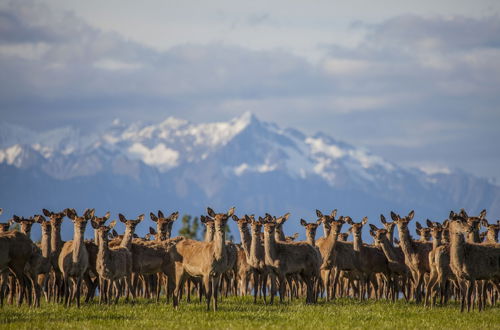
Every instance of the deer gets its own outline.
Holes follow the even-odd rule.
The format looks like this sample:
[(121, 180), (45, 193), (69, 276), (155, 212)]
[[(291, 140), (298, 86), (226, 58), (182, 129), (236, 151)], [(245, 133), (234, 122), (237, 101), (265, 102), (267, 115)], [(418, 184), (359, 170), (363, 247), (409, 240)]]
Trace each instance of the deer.
[(277, 277), (279, 282), (280, 302), (282, 302), (284, 297), (286, 280), (287, 275), (299, 274), (307, 286), (306, 301), (308, 304), (316, 302), (316, 296), (314, 290), (315, 281), (320, 278), (320, 269), (322, 262), (321, 255), (316, 248), (307, 243), (301, 242), (288, 243), (276, 240), (276, 228), (280, 226), (280, 222), (276, 221), (272, 218), (266, 217), (266, 221), (264, 224), (264, 237), (265, 263)]
[[(467, 311), (470, 311), (472, 303), (472, 296), (474, 285), (476, 280), (491, 280), (498, 290), (500, 288), (498, 284), (500, 280), (500, 245), (486, 245), (475, 243), (467, 243), (464, 234), (473, 235), (474, 228), (465, 217), (467, 213), (456, 214), (452, 211), (450, 214), (450, 221), (446, 225), (450, 230), (450, 267), (458, 281), (462, 292), (461, 309), (462, 313), (467, 305)], [(479, 218), (483, 219), (486, 215), (486, 211), (482, 211)], [(483, 284), (480, 291), (485, 289)], [(478, 310), (482, 310), (481, 303)], [(481, 291), (481, 296), (485, 293)]]
[[(428, 219), (426, 219), (427, 225), (430, 230), (430, 234), (432, 237), (432, 249), (429, 254), (429, 260), (430, 272), (429, 279), (426, 284), (424, 306), (427, 306), (429, 302), (429, 297), (433, 296), (432, 297), (432, 307), (435, 302), (435, 292), (434, 288), (438, 281), (438, 265), (436, 262), (436, 253), (438, 253), (438, 249), (442, 244), (442, 239), (443, 227), (440, 223), (431, 221)], [(440, 293), (444, 293), (442, 289)]]
[(217, 311), (219, 284), (221, 275), (228, 270), (228, 261), (225, 237), (225, 227), (229, 218), (234, 214), (235, 208), (231, 208), (227, 213), (220, 213), (216, 214), (213, 209), (207, 208), (208, 218), (213, 219), (215, 230), (213, 242), (204, 242), (188, 239), (183, 240), (176, 244), (172, 252), (174, 258), (175, 268), (175, 288), (173, 302), (174, 308), (177, 309), (181, 291), (185, 280), (188, 276), (201, 278), (205, 289), (207, 304), (207, 311), (210, 311), (210, 301), (213, 296), (213, 310)]
[(489, 224), (487, 219), (482, 219), (481, 221), (481, 225), (486, 228), (485, 237), (483, 244), (497, 244), (498, 242), (498, 237), (500, 229), (500, 223), (494, 224)]
[(39, 223), (41, 227), (41, 241), (40, 246), (43, 259), (42, 267), (39, 270), (38, 278), (38, 282), (44, 295), (47, 303), (49, 301), (49, 297), (50, 291), (48, 286), (50, 277), (50, 272), (52, 268), (51, 263), (51, 248), (50, 244), (51, 238), (51, 222), (46, 220), (42, 215), (38, 215), (34, 217), (37, 223)]
[[(388, 261), (388, 267), (394, 278), (398, 277), (402, 279), (403, 283), (410, 273), (410, 271), (408, 267), (405, 263), (404, 255), (401, 249), (397, 249), (392, 243), (390, 239), (391, 235), (388, 231), (387, 227), (382, 229), (377, 228), (374, 224), (370, 224), (370, 235), (373, 237), (375, 245), (381, 248), (385, 255)], [(394, 285), (393, 289), (395, 293), (399, 292), (398, 285), (398, 281), (394, 279), (393, 283)], [(408, 300), (408, 298), (405, 291), (403, 289), (403, 294), (405, 295), (405, 299)], [(392, 295), (393, 301), (396, 300), (396, 296)], [(381, 219), (384, 217), (381, 215)]]
[(161, 210), (158, 211), (158, 216), (151, 212), (150, 215), (151, 220), (155, 222), (157, 226), (155, 238), (157, 242), (166, 240), (171, 238), (172, 227), (174, 222), (176, 221), (179, 215), (179, 212), (173, 212), (169, 217), (165, 217)]
[(304, 228), (305, 226), (306, 234), (306, 242), (312, 246), (316, 246), (316, 240), (315, 242), (316, 233), (318, 226), (322, 223), (321, 219), (319, 219), (315, 222), (309, 223), (307, 223), (307, 221), (301, 218), (300, 223)]
[(32, 217), (28, 218), (20, 217), (13, 215), (12, 222), (19, 223), (20, 225), (20, 231), (26, 235), (27, 237), (31, 239), (31, 231), (33, 224), (37, 221)]
[[(391, 280), (391, 274), (388, 265), (387, 259), (382, 251), (376, 247), (363, 244), (362, 237), (362, 227), (368, 222), (368, 218), (364, 217), (361, 222), (357, 223), (348, 218), (346, 222), (351, 225), (349, 230), (353, 236), (353, 247), (355, 254), (357, 265), (357, 269), (361, 276), (361, 283), (362, 285), (360, 295), (360, 300), (364, 300), (365, 292), (369, 295), (370, 293), (370, 282), (374, 285), (374, 289), (378, 299), (378, 285), (375, 280), (373, 282), (374, 275), (378, 273), (383, 274), (385, 280), (393, 287)], [(392, 295), (395, 296), (394, 290)]]
[(432, 243), (426, 242), (414, 241), (409, 233), (408, 224), (414, 217), (414, 212), (412, 209), (406, 217), (401, 217), (393, 212), (391, 212), (391, 217), (396, 224), (398, 228), (400, 239), (400, 245), (405, 256), (405, 262), (409, 268), (412, 276), (416, 303), (420, 303), (422, 299), (422, 288), (425, 274), (430, 272), (430, 268), (428, 255), (432, 249)]
[[(419, 239), (420, 242), (430, 242), (431, 240), (431, 228), (426, 228), (421, 225), (417, 220), (416, 222), (416, 230), (417, 234), (420, 238)], [(430, 221), (428, 218), (427, 221)]]
[(384, 215), (382, 214), (381, 213), (380, 218), (381, 222), (384, 227), (386, 230), (386, 234), (389, 241), (392, 246), (394, 243), (394, 230), (396, 226), (396, 224), (394, 221), (392, 222), (387, 221)]
[(251, 223), (251, 219), (247, 216), (240, 218), (233, 214), (232, 218), (237, 224), (240, 235), (241, 245), (241, 249), (238, 249), (238, 277), (240, 281), (240, 287), (245, 289), (243, 290), (246, 294), (248, 291), (248, 283), (251, 275), (256, 271), (248, 262), (250, 258), (251, 242), (252, 238), (249, 226), (249, 223)]
[[(110, 231), (116, 224), (116, 220), (111, 222), (110, 226), (106, 226), (97, 222), (91, 221), (93, 228), (97, 231), (99, 243), (96, 268), (99, 275), (99, 280), (100, 288), (104, 291), (105, 286), (104, 282), (109, 281), (106, 294), (101, 294), (100, 303), (106, 302), (110, 305), (111, 301), (111, 296), (112, 284), (115, 290), (115, 296), (114, 303), (117, 304), (122, 290), (121, 280), (125, 280), (127, 295), (127, 300), (131, 286), (132, 258), (130, 250), (126, 247), (121, 247), (121, 246), (110, 249), (108, 245), (108, 235)], [(135, 300), (135, 293), (132, 289), (133, 300)]]
[[(59, 268), (62, 273), (64, 281), (65, 292), (65, 298), (64, 303), (66, 307), (70, 307), (73, 299), (76, 298), (76, 302), (78, 309), (80, 306), (80, 302), (81, 282), (89, 266), (89, 256), (84, 241), (84, 232), (88, 221), (94, 217), (94, 210), (86, 209), (82, 217), (79, 217), (77, 213), (74, 209), (66, 209), (66, 216), (74, 223), (74, 237), (72, 241), (69, 241), (64, 244), (61, 250), (58, 261)], [(72, 282), (70, 285), (70, 278)]]
[[(8, 268), (13, 273), (20, 289), (18, 293), (17, 304), (19, 307), (22, 303), (22, 301), (25, 294), (26, 282), (28, 278), (25, 275), (26, 266), (30, 261), (33, 255), (34, 246), (31, 240), (23, 233), (16, 231), (8, 231), (0, 234), (0, 272), (5, 272)], [(0, 306), (3, 306), (4, 293), (4, 289), (0, 290)], [(34, 285), (33, 281), (31, 284)]]
[(50, 219), (51, 227), (51, 235), (50, 246), (51, 254), (50, 259), (52, 267), (54, 274), (53, 282), (50, 286), (50, 292), (49, 297), (53, 297), (55, 301), (59, 301), (62, 296), (63, 289), (63, 285), (61, 272), (59, 268), (58, 262), (60, 253), (63, 246), (65, 242), (61, 238), (61, 227), (63, 219), (66, 215), (65, 211), (56, 213), (50, 211), (46, 209), (43, 209), (43, 214)]

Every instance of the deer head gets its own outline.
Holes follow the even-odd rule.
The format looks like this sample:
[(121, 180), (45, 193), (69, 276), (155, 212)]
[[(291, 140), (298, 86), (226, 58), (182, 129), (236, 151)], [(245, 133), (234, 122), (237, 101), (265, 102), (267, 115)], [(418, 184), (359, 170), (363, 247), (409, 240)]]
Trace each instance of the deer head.
[(393, 212), (391, 210), (391, 217), (398, 227), (399, 230), (402, 231), (408, 231), (408, 225), (410, 221), (414, 218), (414, 212), (412, 209), (406, 217), (401, 217)]
[(368, 218), (365, 216), (362, 220), (361, 222), (357, 223), (353, 222), (351, 218), (350, 217), (346, 217), (345, 220), (347, 223), (351, 225), (350, 231), (353, 235), (353, 238), (357, 239), (361, 239), (362, 233), (362, 229), (364, 225), (368, 222)]
[(75, 231), (77, 229), (83, 234), (84, 231), (88, 221), (94, 218), (95, 209), (86, 209), (83, 214), (83, 216), (78, 216), (78, 215), (75, 209), (69, 209), (69, 208), (65, 210), (66, 215), (73, 223), (75, 227)]
[(34, 217), (35, 221), (41, 225), (42, 234), (47, 234), (51, 232), (51, 222), (45, 219), (46, 218), (42, 215), (35, 215)]
[(35, 219), (32, 217), (29, 218), (19, 217), (15, 215), (13, 215), (13, 219), (12, 217), (13, 222), (18, 223), (20, 224), (22, 232), (29, 236), (32, 227), (35, 222)]
[(215, 233), (217, 233), (223, 237), (225, 237), (225, 228), (227, 224), (228, 219), (234, 214), (235, 208), (235, 207), (230, 208), (227, 213), (215, 213), (213, 209), (209, 207), (207, 209), (208, 216), (213, 219), (215, 231)]
[(381, 245), (383, 241), (387, 239), (387, 229), (380, 229), (375, 226), (376, 225), (370, 224), (370, 235), (373, 237), (375, 245), (379, 246)]
[(303, 219), (301, 219), (300, 222), (301, 225), (305, 227), (306, 231), (306, 235), (308, 239), (309, 240), (314, 241), (316, 234), (317, 229), (320, 224), (321, 224), (321, 220), (319, 218), (316, 222), (308, 223)]
[(424, 241), (430, 241), (431, 237), (431, 228), (427, 228), (423, 227), (417, 220), (416, 225), (416, 229), (417, 235), (419, 235), (421, 240)]
[(116, 220), (113, 220), (108, 227), (105, 224), (94, 221), (91, 221), (92, 227), (97, 231), (99, 238), (99, 242), (107, 242), (110, 231), (113, 230), (113, 229), (116, 224)]
[(46, 210), (48, 209), (44, 209), (42, 210), (44, 215), (49, 218), (49, 222), (50, 221), (53, 228), (60, 228), (63, 220), (66, 215), (66, 210), (61, 212), (56, 213)]
[(159, 239), (163, 241), (170, 238), (173, 224), (177, 219), (179, 215), (179, 212), (173, 212), (170, 216), (166, 217), (164, 215), (160, 209), (158, 212), (158, 216), (151, 212), (150, 217), (152, 221), (156, 222), (157, 226), (157, 232), (159, 236)]
[(120, 212), (119, 217), (120, 222), (124, 223), (126, 227), (127, 228), (128, 228), (134, 232), (137, 225), (143, 221), (145, 217), (144, 214), (139, 215), (137, 218), (138, 219), (126, 219), (126, 217), (122, 214)]
[(318, 218), (318, 222), (319, 221), (323, 224), (325, 232), (325, 236), (328, 236), (330, 232), (331, 228), (331, 222), (334, 221), (337, 213), (337, 209), (333, 209), (330, 215), (323, 215), (323, 214), (320, 210), (316, 210), (316, 214)]

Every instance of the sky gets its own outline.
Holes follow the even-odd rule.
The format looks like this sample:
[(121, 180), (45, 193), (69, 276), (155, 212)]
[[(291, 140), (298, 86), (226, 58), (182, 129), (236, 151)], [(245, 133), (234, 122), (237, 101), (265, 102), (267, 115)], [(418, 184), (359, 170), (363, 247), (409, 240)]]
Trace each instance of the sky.
[(309, 133), (324, 132), (336, 138), (367, 149), (391, 161), (408, 166), (417, 166), (429, 172), (458, 168), (500, 182), (500, 1), (401, 1), (172, 1), (86, 0), (0, 1), (0, 120), (25, 126), (37, 131), (67, 125), (90, 129), (118, 118), (126, 122), (161, 120), (171, 115), (195, 122), (226, 121), (249, 110), (262, 120), (275, 122), (284, 127), (293, 127)]

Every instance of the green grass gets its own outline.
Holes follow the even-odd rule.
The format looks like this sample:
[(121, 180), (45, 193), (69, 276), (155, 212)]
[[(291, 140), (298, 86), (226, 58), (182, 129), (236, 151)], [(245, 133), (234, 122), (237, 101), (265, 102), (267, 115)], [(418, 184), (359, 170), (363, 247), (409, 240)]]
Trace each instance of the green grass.
[(384, 301), (377, 302), (373, 301), (361, 302), (350, 299), (342, 299), (327, 303), (321, 302), (316, 305), (307, 306), (301, 301), (273, 305), (253, 304), (251, 297), (230, 297), (220, 303), (218, 312), (205, 312), (205, 304), (182, 302), (179, 310), (175, 311), (171, 305), (159, 304), (148, 301), (140, 301), (133, 305), (121, 303), (116, 306), (102, 306), (96, 303), (85, 305), (80, 309), (74, 307), (67, 309), (59, 305), (43, 304), (41, 308), (34, 309), (24, 306), (20, 308), (6, 305), (0, 311), (0, 328), (20, 329), (25, 328), (49, 328), (53, 329), (74, 328), (141, 328), (145, 329), (170, 328), (188, 329), (213, 328), (232, 329), (249, 328), (290, 329), (294, 328), (305, 329), (323, 329), (356, 328), (360, 329), (389, 328), (421, 329), (426, 328), (449, 329), (500, 329), (500, 307), (490, 308), (483, 312), (460, 313), (457, 304), (430, 309), (410, 303), (400, 302), (394, 304)]

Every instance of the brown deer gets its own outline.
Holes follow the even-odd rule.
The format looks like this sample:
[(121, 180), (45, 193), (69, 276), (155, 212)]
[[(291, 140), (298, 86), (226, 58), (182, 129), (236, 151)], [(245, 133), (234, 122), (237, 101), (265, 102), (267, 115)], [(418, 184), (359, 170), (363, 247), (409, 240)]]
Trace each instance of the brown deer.
[(50, 272), (52, 268), (51, 263), (51, 249), (50, 245), (51, 237), (51, 222), (46, 220), (42, 215), (36, 215), (35, 220), (41, 225), (41, 241), (40, 246), (43, 259), (42, 267), (39, 270), (38, 278), (38, 282), (44, 295), (47, 302), (49, 301), (49, 297), (50, 291), (48, 286), (50, 277)]
[(28, 218), (20, 217), (13, 215), (12, 221), (20, 224), (20, 231), (26, 235), (27, 237), (31, 239), (31, 231), (33, 224), (37, 221), (32, 217)]
[(61, 238), (61, 227), (63, 220), (65, 216), (65, 211), (56, 213), (43, 209), (43, 214), (50, 219), (51, 227), (51, 238), (50, 245), (51, 255), (50, 259), (54, 273), (53, 283), (50, 286), (50, 292), (49, 296), (53, 298), (56, 302), (62, 297), (63, 288), (63, 284), (61, 272), (59, 268), (58, 262), (60, 253), (63, 246), (65, 242)]
[[(410, 274), (410, 271), (408, 267), (405, 263), (405, 258), (403, 253), (401, 249), (396, 248), (390, 240), (390, 235), (387, 228), (382, 229), (378, 229), (374, 224), (370, 224), (370, 233), (374, 240), (375, 245), (381, 248), (385, 255), (388, 261), (388, 267), (396, 280), (397, 277), (401, 278), (403, 285)], [(392, 289), (394, 293), (399, 292), (398, 285), (398, 281), (394, 280)], [(403, 290), (406, 300), (408, 300), (407, 293)], [(393, 302), (396, 298), (394, 294), (393, 294)], [(381, 214), (381, 219), (383, 216)]]
[(228, 262), (225, 237), (225, 228), (228, 220), (234, 213), (234, 206), (225, 214), (221, 213), (217, 214), (210, 208), (207, 208), (209, 218), (213, 219), (215, 227), (214, 240), (211, 242), (203, 242), (187, 239), (179, 242), (172, 251), (175, 262), (175, 278), (174, 307), (177, 308), (180, 295), (185, 280), (188, 276), (202, 278), (207, 300), (207, 310), (210, 310), (210, 301), (213, 295), (213, 308), (217, 311), (219, 284), (221, 275), (228, 270)]
[[(89, 265), (89, 259), (87, 249), (84, 242), (84, 232), (88, 221), (94, 217), (94, 210), (86, 209), (82, 217), (79, 217), (74, 209), (66, 209), (66, 216), (71, 219), (74, 225), (74, 239), (65, 243), (61, 250), (59, 257), (58, 264), (63, 276), (65, 289), (65, 304), (68, 308), (71, 304), (73, 299), (76, 299), (77, 306), (80, 307), (80, 302), (81, 282), (86, 272)], [(71, 278), (72, 284), (69, 283)]]
[[(416, 222), (416, 230), (417, 234), (419, 237), (419, 241), (422, 242), (430, 242), (431, 240), (431, 228), (426, 228), (421, 225), (417, 220)], [(430, 221), (428, 218), (427, 221)]]
[[(306, 299), (306, 303), (315, 303), (316, 301), (314, 286), (316, 282), (320, 277), (321, 255), (316, 248), (307, 243), (301, 242), (288, 243), (276, 240), (276, 228), (280, 226), (280, 222), (274, 220), (268, 217), (264, 225), (264, 238), (265, 260), (266, 265), (271, 268), (272, 272), (277, 276), (279, 282), (280, 301), (283, 301), (286, 285), (286, 278), (288, 275), (299, 274), (306, 285), (307, 290)], [(289, 218), (287, 213), (286, 218)]]
[(157, 224), (157, 230), (156, 228), (157, 235), (155, 235), (156, 241), (164, 241), (171, 238), (173, 224), (177, 219), (179, 215), (179, 212), (173, 212), (169, 217), (165, 217), (161, 210), (158, 211), (158, 216), (151, 212), (150, 215), (151, 220)]
[(486, 228), (484, 244), (497, 244), (498, 242), (498, 237), (500, 229), (500, 225), (499, 223), (495, 224), (489, 224), (487, 220), (488, 219), (482, 219), (481, 224), (482, 226)]
[(433, 247), (429, 254), (429, 260), (430, 272), (429, 279), (426, 284), (424, 306), (427, 306), (429, 302), (429, 297), (432, 297), (432, 306), (434, 305), (435, 301), (436, 294), (434, 288), (438, 281), (438, 265), (436, 262), (436, 253), (438, 252), (438, 248), (442, 245), (442, 239), (443, 227), (440, 223), (431, 221), (427, 218), (427, 225), (430, 230), (430, 234), (432, 237), (432, 241)]
[(350, 231), (353, 236), (353, 247), (355, 254), (357, 265), (357, 270), (359, 271), (361, 278), (361, 285), (360, 300), (364, 299), (366, 293), (369, 297), (370, 291), (370, 283), (374, 286), (374, 290), (377, 295), (378, 291), (378, 285), (376, 281), (373, 281), (374, 275), (378, 273), (383, 274), (385, 280), (392, 288), (391, 273), (388, 266), (388, 261), (382, 250), (376, 247), (363, 244), (362, 237), (362, 227), (368, 222), (368, 218), (364, 217), (361, 222), (357, 223), (350, 218), (347, 218), (347, 223), (351, 225)]
[[(23, 233), (16, 231), (9, 231), (0, 234), (0, 273), (10, 269), (15, 276), (18, 286), (20, 289), (18, 293), (17, 304), (21, 306), (24, 295), (28, 278), (25, 274), (26, 266), (30, 261), (33, 255), (34, 247), (32, 241)], [(4, 291), (3, 288), (0, 292), (0, 306), (3, 306)], [(30, 283), (33, 285), (36, 283)]]
[[(106, 302), (111, 304), (112, 284), (115, 291), (115, 296), (114, 303), (117, 304), (122, 290), (121, 280), (125, 280), (127, 295), (127, 300), (130, 291), (131, 285), (132, 259), (131, 253), (127, 247), (118, 247), (110, 249), (108, 245), (108, 236), (109, 232), (115, 225), (117, 221), (113, 221), (109, 227), (92, 221), (91, 224), (98, 234), (98, 242), (99, 242), (96, 268), (99, 275), (99, 286), (103, 291), (100, 298), (101, 303)], [(108, 281), (107, 292), (104, 294), (105, 282)], [(132, 290), (133, 299), (135, 300), (135, 292)]]
[[(474, 286), (476, 280), (490, 280), (500, 289), (498, 284), (500, 280), (500, 245), (485, 245), (474, 243), (466, 243), (464, 234), (470, 235), (474, 230), (467, 218), (464, 218), (465, 212), (458, 214), (451, 212), (448, 226), (450, 230), (450, 268), (457, 278), (462, 291), (461, 310), (463, 312), (466, 305), (469, 312), (470, 311)], [(479, 218), (484, 218), (487, 212), (483, 211)], [(480, 303), (479, 310), (483, 309)], [(485, 289), (483, 285), (481, 289)]]
[(387, 237), (391, 245), (394, 244), (394, 230), (396, 226), (396, 223), (387, 221), (384, 215), (382, 213), (380, 216), (381, 222), (384, 227), (386, 230)]
[(420, 303), (422, 299), (422, 288), (425, 274), (430, 272), (429, 260), (428, 256), (432, 248), (432, 243), (426, 242), (414, 241), (409, 233), (408, 224), (414, 217), (414, 211), (412, 211), (405, 217), (401, 217), (393, 212), (391, 212), (391, 217), (396, 224), (398, 228), (400, 239), (400, 245), (405, 256), (405, 262), (411, 272), (413, 283), (416, 303)]
[(313, 246), (316, 246), (316, 240), (315, 242), (316, 233), (318, 226), (322, 223), (321, 219), (319, 219), (314, 223), (307, 223), (307, 221), (301, 218), (300, 223), (300, 224), (305, 227), (306, 231), (306, 242)]

